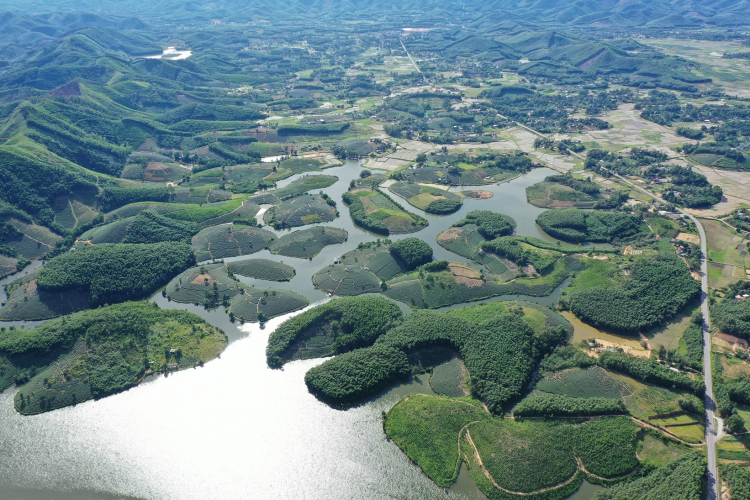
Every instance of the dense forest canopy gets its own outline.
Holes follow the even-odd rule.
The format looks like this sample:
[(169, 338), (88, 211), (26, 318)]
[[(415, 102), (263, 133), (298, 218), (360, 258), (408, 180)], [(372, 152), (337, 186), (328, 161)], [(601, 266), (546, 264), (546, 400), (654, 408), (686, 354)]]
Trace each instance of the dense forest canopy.
[(195, 263), (195, 257), (190, 245), (171, 242), (152, 244), (115, 244), (87, 245), (75, 251), (66, 253), (50, 260), (38, 274), (37, 281), (40, 289), (52, 291), (81, 290), (90, 292), (92, 305), (117, 302), (144, 297), (165, 284), (174, 276)]
[(622, 332), (633, 333), (660, 324), (673, 317), (692, 299), (700, 293), (700, 283), (692, 277), (686, 265), (676, 257), (668, 255), (660, 255), (655, 257), (639, 259), (633, 265), (627, 280), (620, 285), (610, 286), (595, 286), (574, 291), (569, 298), (569, 306), (572, 312), (585, 321), (593, 325)]

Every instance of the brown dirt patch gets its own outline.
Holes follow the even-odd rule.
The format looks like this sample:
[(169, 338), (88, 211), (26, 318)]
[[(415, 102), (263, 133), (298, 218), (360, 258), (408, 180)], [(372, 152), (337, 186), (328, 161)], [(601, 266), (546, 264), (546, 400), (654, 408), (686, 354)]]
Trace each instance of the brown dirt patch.
[(675, 239), (682, 241), (684, 241), (698, 245), (700, 244), (700, 237), (697, 235), (681, 232), (676, 235)]
[(79, 85), (77, 81), (73, 80), (73, 81), (58, 87), (52, 90), (50, 90), (50, 94), (54, 96), (66, 97), (80, 96), (81, 94)]
[(623, 255), (639, 255), (643, 254), (643, 250), (635, 249), (631, 246), (633, 245), (629, 245), (623, 250)]
[(470, 288), (482, 286), (485, 282), (480, 279), (474, 279), (461, 276), (456, 276), (456, 282), (460, 284)]
[(463, 236), (464, 232), (463, 228), (457, 227), (452, 227), (439, 235), (438, 238), (439, 241), (451, 241), (459, 238)]
[(590, 256), (585, 255), (585, 257), (590, 258), (597, 260), (609, 260), (609, 258), (608, 257), (603, 255), (598, 255)]
[(474, 269), (462, 266), (456, 265), (450, 265), (449, 268), (453, 275), (457, 277), (480, 278), (481, 274), (480, 272)]
[(25, 289), (26, 293), (30, 293), (35, 291), (37, 288), (37, 280), (33, 280), (31, 281), (25, 285)]
[(473, 190), (469, 191), (465, 191), (464, 194), (466, 197), (474, 199), (488, 199), (493, 197), (493, 193), (488, 191), (478, 190)]
[(548, 206), (551, 208), (567, 208), (575, 206), (575, 202), (569, 201), (561, 201), (557, 200), (555, 201)]
[(156, 163), (149, 163), (145, 171), (144, 175), (145, 181), (155, 181), (157, 182), (166, 180), (165, 174), (171, 172), (171, 167), (163, 163), (154, 162)]
[(193, 284), (202, 284), (206, 283), (206, 279), (208, 280), (208, 284), (211, 285), (215, 282), (217, 282), (208, 274), (199, 274), (195, 279), (190, 282)]

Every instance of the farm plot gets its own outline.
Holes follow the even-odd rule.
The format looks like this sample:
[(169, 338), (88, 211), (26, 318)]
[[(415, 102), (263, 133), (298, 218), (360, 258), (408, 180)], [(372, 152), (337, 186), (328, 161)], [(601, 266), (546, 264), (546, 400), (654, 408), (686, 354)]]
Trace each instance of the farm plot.
[(37, 273), (34, 272), (11, 283), (8, 288), (9, 294), (8, 300), (0, 310), (0, 321), (37, 320), (46, 319), (78, 311), (89, 308), (91, 304), (89, 293), (79, 291), (74, 289), (61, 292), (48, 292), (38, 289), (36, 278)]
[(412, 307), (425, 308), (427, 305), (424, 300), (424, 291), (420, 280), (414, 276), (406, 276), (402, 279), (388, 284), (388, 289), (384, 294), (390, 298), (411, 305)]
[(338, 181), (338, 177), (329, 175), (308, 175), (293, 181), (285, 187), (272, 191), (272, 194), (276, 195), (281, 201), (317, 189), (323, 189), (329, 187)]
[(14, 258), (5, 256), (0, 254), (0, 279), (6, 276), (14, 273), (17, 271), (16, 267), (18, 260)]
[(540, 489), (553, 487), (569, 480), (577, 473), (578, 467), (574, 453), (575, 428), (566, 422), (525, 421), (521, 422), (499, 419), (486, 419), (469, 427), (470, 437), (487, 471), (499, 486), (515, 492), (529, 493)]
[(253, 278), (271, 281), (289, 281), (295, 276), (295, 270), (292, 266), (266, 259), (246, 259), (228, 263), (227, 267), (232, 273)]
[(430, 378), (430, 385), (436, 393), (457, 398), (468, 396), (468, 393), (464, 387), (467, 377), (467, 373), (462, 361), (457, 356), (450, 360), (435, 367)]
[(492, 198), (493, 194), (491, 192), (482, 190), (467, 190), (460, 193), (466, 198), (481, 200)]
[(377, 293), (381, 291), (380, 280), (374, 273), (361, 267), (348, 266), (344, 265), (330, 265), (316, 273), (312, 278), (315, 286), (321, 290), (330, 294), (345, 296), (359, 295), (365, 293)]
[(271, 207), (264, 215), (264, 221), (276, 229), (282, 229), (323, 222), (329, 222), (334, 220), (337, 215), (336, 209), (332, 206), (319, 194), (302, 194), (302, 195), (282, 201), (278, 206)]
[(171, 181), (176, 182), (185, 176), (190, 175), (191, 170), (176, 164), (169, 164), (158, 162), (153, 162), (148, 164), (143, 174), (142, 180), (149, 182), (162, 182)]
[(450, 251), (467, 258), (473, 258), (481, 244), (486, 241), (482, 235), (478, 233), (478, 226), (474, 224), (469, 224), (459, 227), (454, 226), (439, 234), (437, 240), (440, 245)]
[(215, 184), (195, 187), (185, 188), (179, 188), (175, 189), (173, 197), (175, 202), (182, 203), (196, 204), (200, 205), (209, 203), (213, 203), (230, 200), (233, 195), (231, 192), (219, 189)]
[(205, 303), (204, 300), (209, 299), (209, 303), (222, 302), (225, 295), (231, 298), (239, 294), (243, 285), (229, 275), (224, 264), (219, 263), (190, 268), (173, 279), (166, 287), (167, 298), (177, 302), (198, 304)]
[(338, 244), (347, 240), (348, 234), (344, 229), (318, 226), (311, 228), (292, 232), (281, 237), (271, 242), (269, 246), (270, 253), (291, 257), (308, 259), (314, 257), (327, 245)]
[(342, 264), (365, 268), (382, 280), (388, 280), (399, 274), (407, 271), (392, 255), (389, 250), (390, 246), (388, 240), (383, 241), (377, 241), (360, 244), (358, 248), (341, 256), (340, 260)]
[(21, 240), (8, 242), (7, 245), (23, 257), (31, 260), (41, 258), (54, 247), (55, 243), (63, 238), (45, 227), (34, 224), (28, 224), (12, 217), (6, 221), (11, 224), (15, 229), (23, 234)]
[(163, 215), (170, 213), (195, 207), (193, 204), (171, 203), (149, 202), (142, 202), (140, 203), (134, 203), (121, 207), (110, 212), (105, 215), (105, 222), (111, 222), (115, 220), (136, 216), (143, 210), (152, 210)]
[(595, 366), (586, 369), (574, 368), (548, 374), (538, 381), (536, 385), (536, 390), (546, 393), (562, 395), (577, 398), (590, 398), (595, 397), (613, 399), (618, 399), (631, 394), (630, 389), (613, 378), (602, 368)]
[(304, 296), (285, 290), (251, 287), (243, 284), (231, 275), (225, 264), (220, 263), (194, 267), (184, 272), (170, 282), (166, 288), (167, 297), (175, 302), (202, 304), (206, 307), (226, 306), (233, 316), (244, 321), (257, 322), (294, 311), (306, 306), (309, 302)]
[(535, 206), (543, 208), (557, 208), (568, 207), (591, 208), (596, 202), (598, 198), (559, 183), (546, 181), (527, 187), (526, 192), (528, 202)]
[(205, 220), (199, 223), (199, 226), (206, 227), (220, 224), (229, 223), (237, 219), (254, 219), (260, 208), (258, 204), (250, 200), (245, 200), (239, 207), (232, 211), (216, 217)]
[(424, 186), (414, 183), (398, 182), (389, 186), (389, 190), (407, 200), (411, 205), (424, 211), (433, 214), (443, 215), (452, 213), (460, 209), (462, 205), (462, 196), (458, 194), (450, 192), (430, 186)]
[(135, 217), (130, 217), (117, 220), (106, 225), (91, 229), (78, 238), (82, 241), (88, 241), (93, 244), (116, 243), (121, 243), (126, 237), (128, 229), (135, 219)]
[(207, 227), (192, 238), (192, 247), (196, 254), (196, 260), (201, 261), (251, 254), (267, 248), (269, 244), (275, 240), (275, 235), (269, 231), (254, 227), (226, 225)]
[(278, 290), (254, 288), (244, 288), (244, 292), (232, 300), (229, 310), (234, 316), (244, 321), (256, 322), (282, 315), (307, 307), (309, 301), (303, 296), (287, 290)]
[(508, 283), (502, 282), (497, 277), (484, 275), (480, 271), (461, 264), (450, 264), (448, 270), (433, 272), (425, 272), (421, 275), (406, 275), (403, 280), (398, 278), (387, 282), (387, 288), (383, 293), (387, 296), (416, 306), (421, 303), (423, 307), (434, 308), (488, 298), (500, 295), (522, 294), (536, 296), (545, 296), (552, 292), (570, 273), (570, 269), (577, 266), (578, 259), (572, 255), (561, 259), (536, 278), (518, 278)]
[(460, 399), (413, 394), (398, 403), (385, 417), (384, 428), (387, 435), (439, 486), (449, 486), (455, 481), (462, 458), (466, 460), (476, 484), (488, 498), (501, 499), (530, 497), (557, 500), (568, 497), (577, 489), (583, 476), (594, 474), (601, 478), (615, 480), (629, 476), (639, 463), (636, 452), (639, 426), (628, 418), (618, 417), (591, 420), (577, 425), (572, 421), (515, 420), (492, 417), (480, 409), (476, 400), (469, 398)]
[(350, 213), (355, 223), (363, 228), (379, 234), (403, 234), (415, 232), (420, 230), (428, 225), (427, 220), (417, 215), (409, 213), (378, 189), (357, 189), (344, 194), (343, 199), (350, 209)]
[(233, 184), (239, 184), (245, 182), (256, 182), (262, 180), (273, 172), (273, 168), (270, 164), (260, 165), (247, 165), (230, 167), (226, 167), (225, 172), (225, 178), (228, 183)]
[(493, 273), (502, 281), (508, 281), (521, 274), (521, 269), (512, 262), (493, 253), (481, 250), (481, 245), (487, 241), (479, 232), (479, 227), (475, 224), (467, 224), (460, 227), (454, 226), (439, 234), (437, 240), (439, 244), (448, 250), (471, 259), (484, 266)]
[(222, 216), (229, 214), (240, 208), (243, 203), (243, 199), (234, 199), (229, 201), (219, 201), (212, 203), (206, 203), (202, 205), (195, 205), (190, 208), (168, 213), (166, 216), (173, 219), (191, 222), (200, 223)]

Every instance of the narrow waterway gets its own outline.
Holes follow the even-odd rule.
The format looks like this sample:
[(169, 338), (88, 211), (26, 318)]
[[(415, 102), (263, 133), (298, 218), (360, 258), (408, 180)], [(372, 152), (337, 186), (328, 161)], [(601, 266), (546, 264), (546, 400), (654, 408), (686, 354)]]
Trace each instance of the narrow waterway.
[[(13, 410), (14, 388), (0, 394), (0, 499), (51, 500), (135, 498), (139, 499), (340, 499), (483, 499), (465, 467), (451, 490), (436, 487), (393, 443), (387, 440), (382, 429), (382, 414), (410, 392), (432, 393), (425, 377), (419, 377), (361, 405), (345, 410), (332, 409), (309, 394), (303, 381), (305, 372), (324, 360), (293, 361), (280, 370), (270, 370), (264, 361), (268, 334), (289, 316), (273, 319), (265, 325), (230, 323), (222, 308), (208, 312), (201, 307), (169, 302), (158, 293), (152, 299), (162, 307), (191, 310), (226, 332), (232, 342), (220, 358), (201, 368), (157, 378), (121, 394), (32, 417), (23, 417)], [(467, 200), (460, 212), (444, 217), (425, 214), (393, 195), (405, 208), (426, 217), (431, 225), (412, 235), (434, 244), (436, 258), (469, 262), (435, 244), (437, 235), (473, 209), (489, 209), (515, 217), (518, 233), (551, 240), (533, 222), (542, 210), (526, 203), (525, 189), (553, 172), (540, 168), (505, 184), (482, 187), (495, 195), (490, 200)], [(339, 182), (324, 190), (339, 202), (340, 219), (328, 224), (348, 230), (348, 242), (327, 247), (311, 260), (276, 256), (267, 251), (252, 255), (292, 264), (298, 273), (290, 282), (277, 284), (244, 278), (245, 283), (291, 289), (308, 297), (312, 305), (328, 299), (312, 286), (311, 276), (335, 258), (376, 236), (354, 226), (340, 197), (362, 170), (355, 161), (325, 171), (339, 177)], [(597, 487), (585, 483), (571, 499), (588, 500)], [(567, 281), (548, 298), (529, 298), (540, 302), (553, 303)], [(280, 183), (281, 188), (297, 176)]]

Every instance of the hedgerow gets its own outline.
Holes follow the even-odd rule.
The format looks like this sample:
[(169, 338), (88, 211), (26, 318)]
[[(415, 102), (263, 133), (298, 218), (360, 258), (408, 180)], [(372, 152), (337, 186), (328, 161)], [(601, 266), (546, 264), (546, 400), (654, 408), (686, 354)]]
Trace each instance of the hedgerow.
[(533, 397), (528, 397), (521, 401), (513, 410), (513, 415), (517, 417), (565, 417), (627, 414), (627, 410), (621, 399), (600, 398), (575, 398), (554, 394), (547, 394)]

